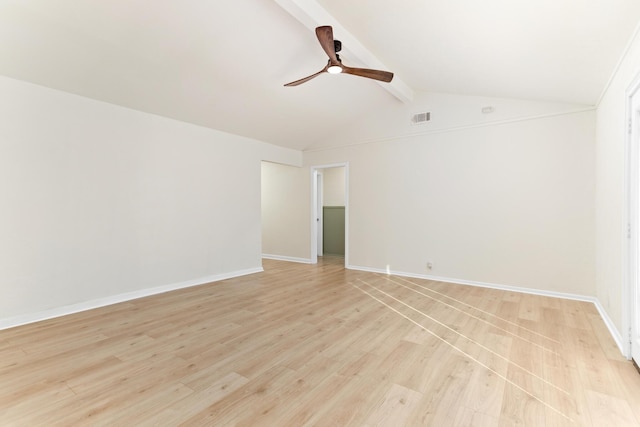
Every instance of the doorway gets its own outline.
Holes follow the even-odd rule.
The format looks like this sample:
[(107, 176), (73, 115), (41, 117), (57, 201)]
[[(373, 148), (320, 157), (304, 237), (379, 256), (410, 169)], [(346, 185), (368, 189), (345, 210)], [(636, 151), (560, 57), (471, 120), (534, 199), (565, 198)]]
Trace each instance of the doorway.
[(348, 163), (338, 163), (311, 167), (312, 181), (311, 256), (312, 263), (318, 263), (318, 256), (333, 255), (344, 255), (344, 265), (348, 266), (348, 229), (349, 219), (348, 174)]

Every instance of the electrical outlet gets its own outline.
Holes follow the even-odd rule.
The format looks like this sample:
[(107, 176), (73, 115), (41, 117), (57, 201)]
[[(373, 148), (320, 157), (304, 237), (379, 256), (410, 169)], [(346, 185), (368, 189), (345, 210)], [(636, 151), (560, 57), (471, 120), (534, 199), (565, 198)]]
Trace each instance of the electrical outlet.
[(429, 270), (432, 270), (433, 268), (433, 263), (432, 261), (428, 261), (426, 267), (427, 265), (427, 269)]

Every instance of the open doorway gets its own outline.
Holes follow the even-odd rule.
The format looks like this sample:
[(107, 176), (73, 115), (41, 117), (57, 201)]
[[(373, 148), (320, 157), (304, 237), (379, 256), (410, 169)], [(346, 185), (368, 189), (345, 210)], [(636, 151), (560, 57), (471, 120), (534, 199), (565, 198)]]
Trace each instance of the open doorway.
[(318, 263), (318, 256), (344, 257), (344, 266), (348, 265), (348, 214), (349, 210), (348, 203), (348, 163), (343, 163), (317, 166), (311, 168), (312, 195), (311, 242), (311, 258), (314, 263)]

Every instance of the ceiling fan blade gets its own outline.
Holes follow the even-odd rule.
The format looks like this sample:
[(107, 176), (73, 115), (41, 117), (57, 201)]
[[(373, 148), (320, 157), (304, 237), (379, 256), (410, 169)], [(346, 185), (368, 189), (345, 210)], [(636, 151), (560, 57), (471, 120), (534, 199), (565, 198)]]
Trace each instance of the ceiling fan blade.
[(355, 68), (344, 66), (342, 65), (343, 73), (348, 74), (364, 77), (381, 81), (386, 82), (390, 82), (393, 78), (394, 74), (391, 72), (369, 69), (359, 68)]
[(321, 26), (316, 28), (316, 34), (321, 46), (328, 56), (333, 63), (339, 63), (335, 50), (334, 40), (333, 35), (332, 26)]
[(288, 83), (283, 86), (287, 87), (296, 86), (306, 82), (312, 79), (325, 72), (326, 72), (326, 67), (320, 71), (316, 73), (298, 80)]

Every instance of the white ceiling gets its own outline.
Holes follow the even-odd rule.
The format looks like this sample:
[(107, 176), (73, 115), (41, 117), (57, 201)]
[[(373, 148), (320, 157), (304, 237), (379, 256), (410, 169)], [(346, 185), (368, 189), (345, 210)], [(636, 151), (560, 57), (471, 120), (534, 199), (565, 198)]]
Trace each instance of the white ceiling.
[[(346, 75), (332, 76), (325, 74), (298, 87), (286, 88), (282, 85), (320, 70), (327, 60), (312, 31), (273, 0), (0, 0), (0, 74), (104, 101), (301, 150), (316, 145), (342, 127), (368, 113), (393, 106), (401, 102), (375, 81)], [(640, 3), (636, 0), (395, 0), (290, 0), (295, 3), (319, 5), (332, 16), (348, 33), (343, 38), (353, 37), (415, 92), (437, 92), (587, 104), (595, 106), (640, 19)], [(348, 56), (349, 46), (341, 56), (346, 65), (361, 66), (366, 65)]]

